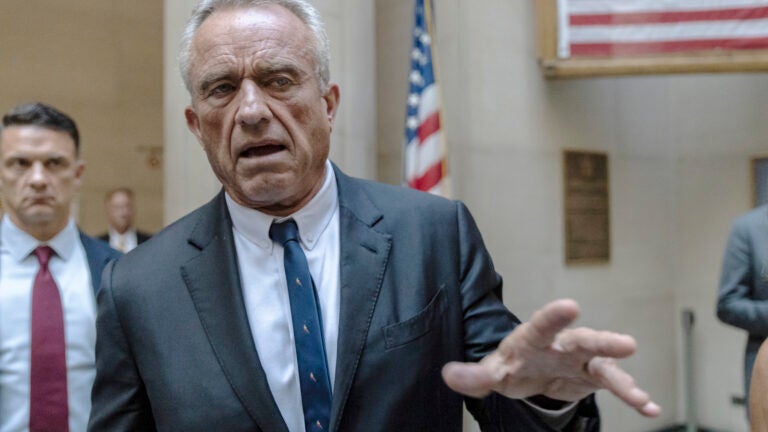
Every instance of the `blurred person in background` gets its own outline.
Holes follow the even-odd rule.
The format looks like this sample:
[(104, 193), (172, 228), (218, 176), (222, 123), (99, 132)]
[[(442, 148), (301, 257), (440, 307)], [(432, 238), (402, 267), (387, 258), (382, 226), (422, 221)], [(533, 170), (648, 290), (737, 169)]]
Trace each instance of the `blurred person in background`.
[(135, 221), (136, 209), (134, 192), (129, 188), (125, 187), (121, 187), (112, 190), (107, 193), (105, 197), (105, 207), (108, 225), (108, 231), (99, 235), (98, 238), (109, 243), (111, 247), (125, 253), (129, 252), (137, 246), (150, 238), (152, 235), (141, 231), (135, 228)]
[(717, 304), (717, 316), (722, 322), (747, 331), (747, 338), (744, 353), (744, 394), (749, 408), (750, 384), (753, 365), (759, 349), (768, 334), (768, 205), (762, 205), (734, 219), (728, 238), (723, 257)]

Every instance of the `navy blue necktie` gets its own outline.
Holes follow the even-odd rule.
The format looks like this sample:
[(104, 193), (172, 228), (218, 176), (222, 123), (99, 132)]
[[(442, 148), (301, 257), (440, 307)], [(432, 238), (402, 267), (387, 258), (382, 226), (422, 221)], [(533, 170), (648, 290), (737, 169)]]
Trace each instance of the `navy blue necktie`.
[(321, 317), (318, 300), (305, 255), (299, 243), (298, 228), (293, 219), (282, 223), (273, 223), (270, 228), (270, 238), (284, 246), (284, 264), (290, 302), (299, 373), (304, 419), (307, 432), (324, 431), (329, 430), (330, 411), (332, 396), (325, 352)]

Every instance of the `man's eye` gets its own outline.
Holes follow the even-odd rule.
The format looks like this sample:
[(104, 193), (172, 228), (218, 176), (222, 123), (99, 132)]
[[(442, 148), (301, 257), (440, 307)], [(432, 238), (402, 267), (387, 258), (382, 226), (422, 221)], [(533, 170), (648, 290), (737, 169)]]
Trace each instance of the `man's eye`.
[(10, 167), (16, 169), (21, 169), (29, 167), (31, 165), (29, 161), (21, 159), (12, 159), (6, 164)]
[(46, 161), (45, 165), (49, 168), (58, 168), (64, 165), (64, 161), (61, 159), (51, 159), (47, 161)]
[(292, 82), (289, 78), (283, 77), (277, 77), (269, 81), (270, 88), (271, 87), (281, 89), (285, 88), (292, 84)]
[(233, 91), (235, 88), (232, 84), (226, 83), (222, 84), (220, 84), (214, 87), (211, 91), (211, 95), (222, 95), (227, 94)]

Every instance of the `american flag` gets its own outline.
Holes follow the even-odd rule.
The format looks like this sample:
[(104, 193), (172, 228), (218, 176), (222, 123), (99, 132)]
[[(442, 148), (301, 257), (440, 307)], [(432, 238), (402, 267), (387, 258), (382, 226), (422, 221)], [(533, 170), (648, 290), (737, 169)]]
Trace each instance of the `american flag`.
[(577, 57), (608, 57), (658, 55), (682, 53), (761, 49), (768, 48), (768, 0), (558, 0), (558, 56), (562, 58)]
[(430, 0), (416, 0), (411, 65), (409, 76), (409, 93), (407, 98), (404, 159), (404, 181), (409, 187), (444, 196), (449, 196), (449, 181), (447, 169), (447, 155), (444, 136), (441, 129), (440, 95), (433, 62), (432, 33)]

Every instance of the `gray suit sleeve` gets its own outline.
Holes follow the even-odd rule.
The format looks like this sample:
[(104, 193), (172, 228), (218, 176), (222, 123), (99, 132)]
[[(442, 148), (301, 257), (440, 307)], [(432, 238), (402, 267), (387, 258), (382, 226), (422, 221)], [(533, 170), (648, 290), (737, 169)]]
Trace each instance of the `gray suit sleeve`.
[(757, 247), (768, 248), (768, 244), (760, 244), (768, 239), (765, 233), (757, 232), (765, 225), (760, 223), (754, 218), (740, 218), (734, 223), (729, 235), (723, 259), (721, 276), (719, 286), (717, 309), (717, 316), (723, 322), (746, 330), (753, 335), (768, 335), (768, 301), (756, 295), (757, 285), (764, 276), (759, 269), (763, 268), (764, 263), (758, 262), (764, 254), (758, 253)]
[[(478, 361), (494, 350), (503, 337), (507, 335), (520, 321), (510, 313), (500, 300), (502, 284), (501, 278), (495, 271), (476, 224), (468, 210), (462, 203), (457, 203), (457, 209), (461, 250), (460, 255), (462, 307), (464, 311), (465, 361)], [(493, 394), (483, 399), (464, 398), (467, 407), (485, 432), (519, 431), (540, 432), (584, 430), (589, 431), (599, 430), (599, 415), (592, 395), (579, 402), (574, 409), (563, 412), (558, 416), (551, 416), (520, 400), (510, 399), (497, 394)]]
[(113, 432), (144, 431), (151, 432), (156, 430), (149, 402), (120, 322), (113, 293), (112, 278), (115, 262), (113, 261), (103, 270), (102, 285), (97, 297), (98, 307), (96, 356), (96, 376), (92, 393), (92, 408), (88, 428), (88, 432)]

